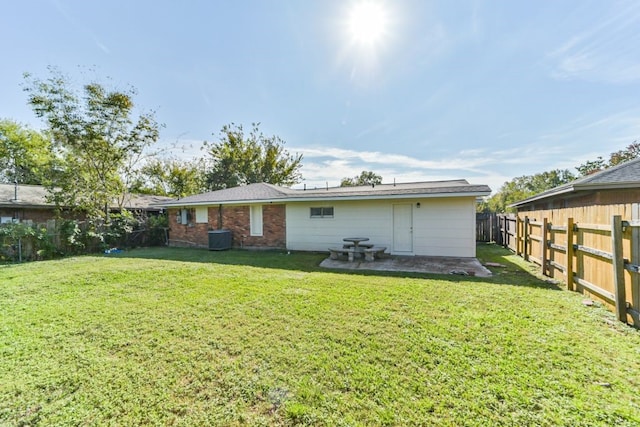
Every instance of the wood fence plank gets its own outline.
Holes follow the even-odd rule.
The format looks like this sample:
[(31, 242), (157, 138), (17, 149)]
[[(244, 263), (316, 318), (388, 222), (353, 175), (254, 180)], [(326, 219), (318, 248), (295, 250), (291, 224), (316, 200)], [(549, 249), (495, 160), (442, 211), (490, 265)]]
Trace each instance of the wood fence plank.
[(612, 231), (612, 244), (613, 266), (613, 273), (615, 296), (616, 313), (619, 320), (626, 323), (627, 319), (624, 268), (624, 264), (622, 234), (622, 219), (620, 215), (614, 215), (612, 218), (612, 223), (611, 227)]
[(523, 235), (523, 248), (524, 258), (527, 262), (529, 259), (529, 249), (530, 245), (529, 238), (529, 228), (530, 220), (528, 216), (525, 216), (524, 223), (523, 228), (524, 226)]
[(566, 246), (553, 243), (550, 243), (549, 246), (551, 248), (562, 252), (566, 252), (567, 250)]
[(522, 256), (522, 251), (520, 250), (521, 246), (520, 241), (521, 243), (521, 221), (519, 216), (516, 217), (515, 232), (516, 232), (515, 237), (515, 251), (518, 256)]
[(597, 224), (576, 223), (576, 225), (577, 229), (581, 230), (596, 231), (607, 231), (611, 232), (611, 225)]
[(574, 276), (573, 267), (573, 262), (574, 252), (573, 248), (574, 232), (574, 223), (573, 218), (567, 218), (567, 235), (566, 258), (566, 270), (565, 268), (566, 281), (568, 290), (574, 291), (575, 289), (573, 277)]
[(607, 252), (597, 249), (589, 247), (582, 245), (573, 245), (574, 249), (574, 251), (578, 251), (586, 253), (603, 258), (608, 260), (612, 260), (614, 256), (612, 253)]
[(542, 260), (532, 255), (529, 255), (528, 258), (529, 262), (532, 262), (541, 266), (543, 265), (542, 262)]
[(612, 293), (603, 289), (596, 285), (578, 277), (574, 277), (574, 282), (591, 291), (611, 301), (615, 301), (615, 295)]
[(563, 265), (554, 261), (550, 260), (549, 259), (548, 264), (563, 272), (567, 271), (566, 270), (566, 267)]
[[(632, 316), (635, 327), (640, 327), (640, 317), (636, 314), (640, 308), (640, 274), (632, 274), (631, 289), (632, 294), (630, 299), (632, 308), (629, 312)], [(640, 227), (631, 227), (631, 245), (630, 262), (634, 265), (640, 265)], [(640, 220), (640, 204), (634, 203), (631, 211), (632, 219), (631, 223), (638, 223)]]
[(542, 231), (541, 250), (541, 254), (542, 274), (547, 277), (547, 261), (548, 239), (547, 240), (548, 232), (548, 221), (546, 217), (543, 220)]

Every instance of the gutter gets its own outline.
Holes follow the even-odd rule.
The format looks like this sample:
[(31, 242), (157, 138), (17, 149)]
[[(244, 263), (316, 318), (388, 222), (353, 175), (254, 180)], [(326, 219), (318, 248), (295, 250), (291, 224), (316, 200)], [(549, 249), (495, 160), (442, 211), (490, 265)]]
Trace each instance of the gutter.
[(298, 202), (343, 201), (372, 200), (399, 200), (414, 199), (437, 198), (468, 197), (476, 197), (487, 196), (491, 193), (490, 192), (470, 192), (448, 193), (425, 193), (406, 194), (382, 197), (381, 195), (359, 196), (341, 196), (319, 197), (290, 197), (270, 199), (240, 200), (216, 201), (209, 201), (189, 202), (179, 201), (172, 203), (152, 205), (165, 208), (189, 206), (210, 206), (215, 205), (264, 204), (275, 203)]
[(536, 201), (545, 199), (553, 197), (559, 195), (574, 192), (575, 190), (573, 186), (563, 189), (563, 190), (547, 194), (537, 196), (533, 196), (527, 199), (508, 205), (507, 207), (516, 207), (531, 203)]
[(575, 193), (581, 191), (609, 190), (622, 189), (630, 189), (639, 188), (638, 182), (634, 182), (626, 181), (628, 182), (604, 183), (599, 183), (591, 184), (587, 183), (583, 184), (579, 183), (570, 186), (565, 189), (555, 192), (533, 196), (530, 198), (508, 205), (508, 207), (517, 207), (538, 201), (551, 198), (569, 193)]

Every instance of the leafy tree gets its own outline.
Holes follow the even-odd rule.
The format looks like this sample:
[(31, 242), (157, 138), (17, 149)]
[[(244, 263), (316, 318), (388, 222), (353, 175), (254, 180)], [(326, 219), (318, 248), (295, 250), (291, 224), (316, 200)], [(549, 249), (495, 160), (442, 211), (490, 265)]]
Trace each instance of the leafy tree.
[(232, 124), (222, 127), (219, 141), (214, 143), (205, 142), (204, 147), (209, 157), (205, 160), (210, 163), (205, 179), (207, 188), (214, 190), (261, 182), (289, 186), (301, 181), (302, 177), (300, 171), (302, 158), (301, 154), (290, 155), (284, 148), (284, 141), (277, 136), (268, 137), (259, 131), (259, 123), (252, 124), (252, 130), (248, 134), (244, 133), (243, 126)]
[(173, 197), (183, 197), (201, 192), (205, 189), (204, 182), (204, 168), (202, 162), (195, 162), (181, 161), (177, 159), (165, 159), (151, 158), (140, 170), (137, 179), (130, 191), (136, 193), (162, 195)]
[(50, 144), (49, 138), (44, 134), (24, 126), (12, 120), (2, 119), (0, 123), (0, 181), (8, 183), (16, 181), (25, 184), (42, 184), (51, 165)]
[(352, 178), (347, 177), (342, 179), (340, 185), (342, 187), (357, 186), (372, 185), (376, 185), (381, 184), (383, 179), (382, 176), (378, 175), (371, 171), (362, 171), (360, 175)]
[(508, 205), (527, 198), (544, 191), (572, 181), (576, 178), (569, 170), (562, 170), (558, 169), (553, 171), (539, 173), (534, 175), (517, 177), (508, 182), (505, 182), (498, 192), (482, 203), (478, 206), (478, 210), (503, 213), (513, 211)]
[(603, 169), (607, 167), (605, 160), (600, 156), (595, 160), (591, 161), (587, 161), (576, 168), (580, 175), (581, 176), (586, 176)]
[(624, 149), (610, 154), (609, 166), (614, 166), (621, 163), (640, 157), (640, 143), (636, 140)]
[(587, 161), (576, 168), (582, 177), (630, 160), (640, 157), (640, 143), (636, 141), (630, 144), (624, 149), (611, 153), (607, 162), (600, 155), (595, 161)]
[(51, 151), (55, 156), (54, 168), (59, 172), (54, 183), (52, 179), (47, 185), (52, 200), (59, 208), (65, 206), (82, 210), (90, 220), (109, 220), (109, 206), (118, 205), (121, 209), (124, 200), (126, 174), (130, 174), (136, 159), (140, 158), (144, 150), (156, 142), (159, 136), (159, 127), (152, 113), (142, 113), (135, 117), (133, 97), (136, 93), (132, 88), (122, 91), (108, 89), (96, 81), (85, 84), (80, 91), (71, 88), (68, 79), (55, 69), (50, 68), (50, 77), (44, 80), (25, 74), (25, 90), (28, 95), (28, 102), (38, 117), (44, 119), (52, 139)]

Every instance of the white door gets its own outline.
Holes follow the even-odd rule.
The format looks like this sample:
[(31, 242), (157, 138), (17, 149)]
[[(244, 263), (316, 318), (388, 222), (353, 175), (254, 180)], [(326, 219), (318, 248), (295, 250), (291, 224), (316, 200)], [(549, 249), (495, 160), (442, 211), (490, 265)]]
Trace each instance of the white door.
[(393, 205), (393, 252), (400, 252), (413, 253), (413, 234), (412, 211), (412, 204), (399, 204), (397, 205)]

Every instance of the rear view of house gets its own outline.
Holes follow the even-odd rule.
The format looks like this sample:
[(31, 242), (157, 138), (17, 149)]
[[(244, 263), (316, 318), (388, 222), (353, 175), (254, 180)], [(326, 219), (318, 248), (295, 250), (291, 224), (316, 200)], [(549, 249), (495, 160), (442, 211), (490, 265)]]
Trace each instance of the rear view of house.
[(475, 213), (476, 199), (491, 192), (487, 185), (472, 185), (464, 180), (453, 180), (400, 184), (386, 184), (371, 186), (324, 188), (311, 190), (293, 189), (262, 183), (221, 190), (192, 196), (162, 204), (169, 212), (170, 244), (208, 247), (209, 230), (231, 230), (233, 247), (272, 248), (307, 251), (325, 251), (347, 236), (365, 236), (378, 245), (385, 246), (391, 254), (470, 257), (475, 257)]

